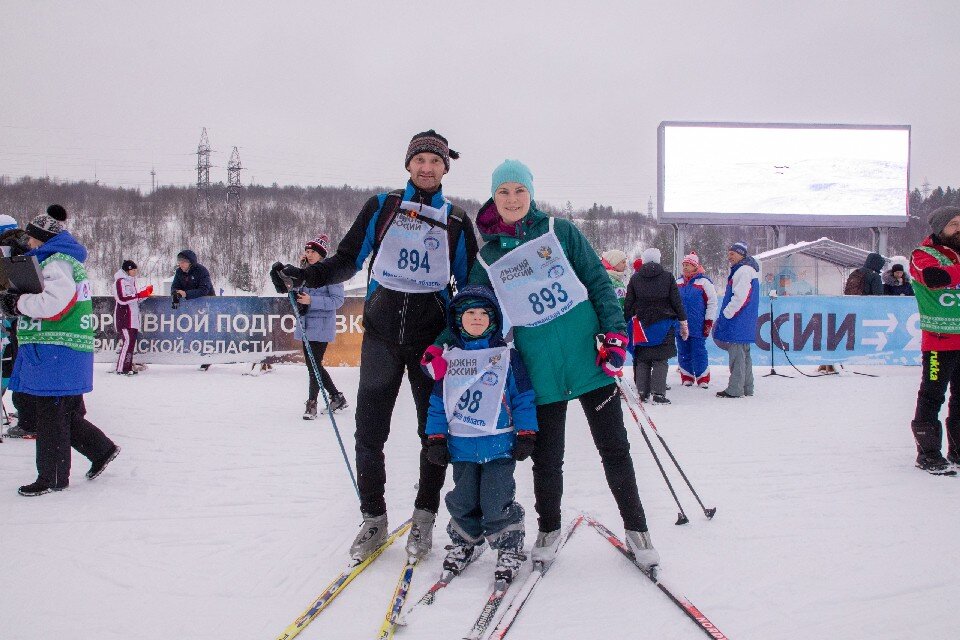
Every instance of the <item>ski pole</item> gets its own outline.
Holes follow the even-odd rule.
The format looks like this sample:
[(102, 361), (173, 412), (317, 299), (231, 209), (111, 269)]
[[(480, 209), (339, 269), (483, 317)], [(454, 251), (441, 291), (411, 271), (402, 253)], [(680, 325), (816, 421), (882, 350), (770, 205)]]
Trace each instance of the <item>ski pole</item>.
[(618, 379), (622, 394), (625, 386), (627, 391), (624, 395), (629, 394), (628, 401), (628, 407), (632, 402), (637, 404), (644, 415), (649, 425), (681, 475), (690, 490), (698, 502), (702, 509), (704, 514), (708, 519), (712, 519), (716, 512), (716, 507), (706, 508), (703, 502), (695, 490), (664, 439), (660, 434), (651, 418), (644, 408), (642, 403), (637, 396), (635, 390), (627, 383), (623, 383)]
[[(359, 499), (360, 497), (358, 485), (354, 472), (350, 463), (330, 404), (319, 372), (319, 368), (312, 350), (307, 343), (306, 353), (307, 352), (310, 369), (319, 387), (326, 405), (328, 414), (338, 442), (353, 485)], [(291, 304), (292, 310), (304, 341), (307, 341), (306, 331), (304, 323), (299, 311), (293, 289), (288, 292), (288, 298)]]
[[(676, 493), (657, 454), (654, 449), (650, 440), (631, 403), (628, 401), (627, 406), (645, 441), (660, 471), (679, 510), (678, 519), (676, 525), (688, 524), (689, 520), (685, 513)], [(622, 385), (620, 377), (615, 379), (622, 392)]]
[[(675, 491), (655, 450), (643, 426), (629, 401), (628, 400), (627, 406), (645, 441), (658, 467), (679, 510), (678, 519), (675, 525), (682, 525), (689, 522)], [(601, 333), (595, 336), (597, 352), (602, 360), (607, 357), (606, 349), (604, 345), (604, 337)], [(622, 369), (614, 379), (621, 390), (621, 395), (623, 395), (622, 386)], [(610, 397), (615, 398), (617, 393)]]

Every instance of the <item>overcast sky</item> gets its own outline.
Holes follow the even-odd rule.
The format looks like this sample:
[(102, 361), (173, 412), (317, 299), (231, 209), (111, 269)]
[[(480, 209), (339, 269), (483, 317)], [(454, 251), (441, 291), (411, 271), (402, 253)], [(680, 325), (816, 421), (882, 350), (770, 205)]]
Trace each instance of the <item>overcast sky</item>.
[(960, 4), (954, 0), (769, 2), (765, 1), (483, 2), (156, 2), (69, 2), (0, 0), (0, 174), (62, 177), (149, 189), (151, 167), (156, 167), (158, 184), (195, 183), (196, 147), (205, 126), (214, 152), (211, 180), (226, 182), (226, 164), (233, 145), (240, 148), (243, 183), (402, 185), (404, 152), (412, 133), (435, 127), (462, 154), (443, 183), (448, 194), (487, 198), (491, 170), (505, 158), (520, 158), (533, 169), (537, 199), (586, 207), (595, 202), (641, 211), (656, 192), (656, 130), (663, 120), (885, 124), (912, 124), (912, 184), (960, 185)]

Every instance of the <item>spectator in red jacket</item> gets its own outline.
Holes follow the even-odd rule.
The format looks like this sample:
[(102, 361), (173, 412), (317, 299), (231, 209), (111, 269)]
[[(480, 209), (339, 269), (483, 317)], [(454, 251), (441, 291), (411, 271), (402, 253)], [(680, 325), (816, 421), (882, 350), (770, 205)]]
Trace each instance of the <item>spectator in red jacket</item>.
[[(957, 294), (954, 290), (960, 288), (960, 207), (944, 206), (929, 214), (929, 223), (933, 232), (911, 255), (910, 272), (920, 314), (921, 340), (923, 375), (918, 395), (915, 416), (911, 425), (917, 448), (916, 467), (932, 473), (955, 473), (949, 466), (960, 464), (960, 308), (956, 305)], [(951, 390), (946, 421), (947, 458), (941, 454), (943, 428), (938, 417), (949, 385)]]

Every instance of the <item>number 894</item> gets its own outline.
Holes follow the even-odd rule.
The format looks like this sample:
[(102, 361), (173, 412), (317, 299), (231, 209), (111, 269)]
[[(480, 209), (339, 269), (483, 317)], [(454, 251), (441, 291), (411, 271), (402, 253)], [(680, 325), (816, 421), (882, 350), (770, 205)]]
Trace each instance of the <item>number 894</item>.
[(415, 249), (411, 250), (401, 249), (399, 255), (397, 267), (400, 269), (408, 269), (413, 272), (423, 269), (426, 273), (430, 273), (430, 265), (427, 251), (424, 251), (422, 255)]

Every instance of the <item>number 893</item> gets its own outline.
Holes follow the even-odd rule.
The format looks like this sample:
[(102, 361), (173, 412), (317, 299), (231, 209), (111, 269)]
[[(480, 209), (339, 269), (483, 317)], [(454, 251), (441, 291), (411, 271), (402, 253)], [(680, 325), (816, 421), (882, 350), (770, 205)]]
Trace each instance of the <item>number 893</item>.
[(538, 292), (529, 293), (528, 299), (535, 314), (540, 315), (544, 313), (546, 309), (554, 309), (558, 303), (565, 303), (569, 298), (567, 293), (558, 282), (553, 282), (550, 288), (544, 287)]

